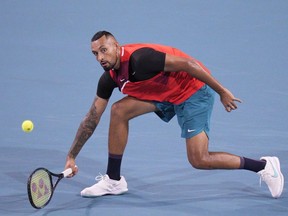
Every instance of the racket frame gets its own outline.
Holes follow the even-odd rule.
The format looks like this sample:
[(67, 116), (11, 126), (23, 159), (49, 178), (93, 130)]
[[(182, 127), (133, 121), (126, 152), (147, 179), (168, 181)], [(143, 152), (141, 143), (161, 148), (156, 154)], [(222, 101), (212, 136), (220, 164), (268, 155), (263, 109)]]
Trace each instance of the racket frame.
[[(66, 169), (66, 170), (59, 174), (54, 173), (43, 167), (38, 167), (40, 168), (35, 169), (30, 175), (27, 182), (27, 188), (28, 196), (30, 203), (34, 208), (39, 209), (44, 208), (51, 200), (54, 193), (54, 191), (60, 180), (72, 173), (72, 169), (70, 168)], [(31, 185), (32, 177), (38, 170), (42, 170), (44, 171), (48, 174), (51, 188), (51, 194), (48, 200), (44, 205), (40, 206), (35, 205), (35, 204), (33, 201), (31, 189)], [(52, 178), (53, 176), (58, 178), (55, 183), (53, 186), (53, 182)]]

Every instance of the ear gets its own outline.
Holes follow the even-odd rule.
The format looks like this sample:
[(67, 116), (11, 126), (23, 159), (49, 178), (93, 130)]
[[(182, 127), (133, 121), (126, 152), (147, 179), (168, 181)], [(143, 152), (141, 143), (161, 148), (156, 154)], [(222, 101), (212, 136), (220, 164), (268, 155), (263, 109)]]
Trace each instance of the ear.
[(119, 43), (116, 41), (115, 40), (115, 45), (117, 49), (120, 47)]

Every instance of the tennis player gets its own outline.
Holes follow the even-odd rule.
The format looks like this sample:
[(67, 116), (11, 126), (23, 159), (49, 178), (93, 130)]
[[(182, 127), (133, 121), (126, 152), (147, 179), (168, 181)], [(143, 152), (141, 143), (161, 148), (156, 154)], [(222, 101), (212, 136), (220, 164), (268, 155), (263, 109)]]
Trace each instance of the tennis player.
[(70, 177), (77, 173), (78, 169), (75, 165), (75, 159), (83, 146), (95, 130), (107, 105), (113, 91), (116, 87), (126, 96), (112, 105), (108, 139), (109, 153), (107, 170), (105, 175), (96, 177), (97, 183), (81, 191), (82, 197), (95, 197), (109, 194), (118, 195), (128, 191), (127, 183), (124, 177), (120, 173), (121, 163), (128, 137), (129, 120), (146, 113), (155, 112), (163, 121), (168, 122), (176, 115), (181, 129), (181, 137), (185, 139), (188, 159), (191, 165), (197, 169), (244, 169), (257, 173), (268, 186), (273, 198), (281, 197), (284, 185), (284, 178), (281, 172), (279, 159), (277, 157), (265, 156), (257, 160), (222, 152), (210, 152), (208, 149), (211, 113), (213, 108), (215, 91), (219, 96), (226, 111), (230, 112), (237, 109), (237, 103), (242, 101), (234, 97), (232, 93), (212, 77), (210, 72), (202, 63), (179, 50), (175, 48), (156, 44), (132, 44), (121, 46), (112, 34), (106, 31), (99, 31), (92, 37), (91, 44), (92, 52), (105, 71), (98, 82), (97, 94), (89, 111), (81, 123), (67, 156), (65, 168), (72, 168), (73, 172)]

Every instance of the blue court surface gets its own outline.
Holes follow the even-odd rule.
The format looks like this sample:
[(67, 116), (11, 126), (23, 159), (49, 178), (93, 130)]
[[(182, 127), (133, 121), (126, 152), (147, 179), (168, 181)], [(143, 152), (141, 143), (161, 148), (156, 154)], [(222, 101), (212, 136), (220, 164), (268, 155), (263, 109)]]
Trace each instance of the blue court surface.
[[(1, 129), (0, 134), (0, 215), (119, 215), (150, 215), (201, 215), (288, 215), (288, 206), (287, 179), (282, 198), (272, 199), (264, 182), (260, 188), (258, 175), (252, 172), (240, 170), (231, 171), (219, 170), (207, 171), (192, 169), (186, 157), (185, 141), (180, 136), (180, 129), (175, 118), (168, 124), (163, 122), (152, 113), (132, 120), (130, 124), (130, 135), (122, 166), (122, 173), (128, 182), (129, 193), (119, 196), (108, 196), (91, 199), (80, 197), (80, 190), (95, 183), (94, 177), (100, 173), (105, 174), (107, 162), (107, 141), (109, 121), (109, 107), (104, 114), (100, 124), (77, 158), (77, 164), (80, 170), (77, 176), (71, 179), (63, 179), (58, 186), (51, 202), (44, 209), (36, 210), (29, 203), (26, 190), (26, 183), (29, 175), (36, 167), (45, 167), (54, 172), (63, 171), (65, 159), (80, 122), (88, 110), (96, 93), (97, 83), (102, 71), (90, 50), (90, 40), (94, 33), (104, 29), (112, 32), (120, 43), (147, 42), (169, 45), (179, 48), (203, 62), (212, 72), (217, 79), (243, 101), (238, 110), (229, 114), (225, 111), (217, 97), (213, 113), (210, 146), (210, 151), (224, 151), (247, 157), (258, 159), (263, 156), (279, 156), (283, 173), (288, 178), (288, 41), (288, 0), (208, 0), (204, 1), (188, 0), (157, 0), (153, 1), (127, 0), (119, 1), (89, 0), (85, 1), (71, 0), (24, 0), (0, 0), (0, 74)], [(32, 133), (24, 133), (21, 129), (21, 122), (29, 118), (36, 124)], [(109, 105), (123, 97), (116, 89)]]

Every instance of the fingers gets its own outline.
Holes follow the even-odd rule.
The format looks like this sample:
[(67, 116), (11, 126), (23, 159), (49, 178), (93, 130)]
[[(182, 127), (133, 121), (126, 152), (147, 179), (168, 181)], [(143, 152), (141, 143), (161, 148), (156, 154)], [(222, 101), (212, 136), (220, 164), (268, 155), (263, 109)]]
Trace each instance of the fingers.
[(73, 166), (75, 167), (69, 167), (72, 169), (72, 173), (66, 177), (70, 178), (74, 176), (78, 173), (78, 166), (76, 165)]
[(78, 170), (78, 168), (76, 164), (75, 163), (75, 159), (73, 158), (67, 157), (66, 160), (65, 169), (71, 168), (72, 169), (72, 173), (66, 177), (70, 178), (77, 174)]
[(242, 100), (238, 98), (235, 98), (231, 92), (227, 89), (224, 90), (226, 91), (221, 92), (220, 95), (221, 101), (225, 108), (227, 112), (231, 112), (233, 110), (237, 109), (237, 105), (236, 102), (242, 103)]
[(238, 98), (235, 98), (232, 100), (240, 103), (242, 103), (242, 100)]
[(226, 105), (225, 104), (225, 108), (227, 112), (231, 112), (232, 110), (236, 110), (238, 107), (236, 103), (235, 102), (243, 103), (241, 102), (243, 101), (238, 98), (234, 98), (231, 102)]

